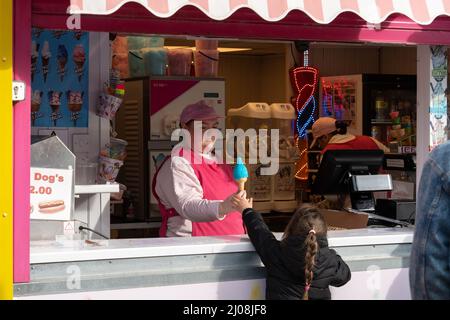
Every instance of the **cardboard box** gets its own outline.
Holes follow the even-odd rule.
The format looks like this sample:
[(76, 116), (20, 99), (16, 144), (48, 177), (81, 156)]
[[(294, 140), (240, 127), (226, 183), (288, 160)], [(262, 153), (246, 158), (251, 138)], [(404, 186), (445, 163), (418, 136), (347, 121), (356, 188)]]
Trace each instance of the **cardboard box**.
[(334, 227), (346, 229), (358, 229), (367, 227), (368, 219), (368, 214), (363, 213), (359, 214), (355, 213), (351, 213), (344, 211), (324, 209), (320, 210), (324, 217), (326, 222), (329, 227)]

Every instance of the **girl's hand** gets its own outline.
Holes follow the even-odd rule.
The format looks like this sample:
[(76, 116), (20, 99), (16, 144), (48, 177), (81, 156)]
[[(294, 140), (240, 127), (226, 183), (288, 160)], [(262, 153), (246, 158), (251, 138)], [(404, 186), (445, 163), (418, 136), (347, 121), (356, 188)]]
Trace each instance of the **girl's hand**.
[(232, 199), (233, 206), (234, 206), (236, 210), (242, 213), (245, 209), (250, 208), (252, 208), (253, 199), (252, 198), (248, 199), (239, 195), (235, 195)]

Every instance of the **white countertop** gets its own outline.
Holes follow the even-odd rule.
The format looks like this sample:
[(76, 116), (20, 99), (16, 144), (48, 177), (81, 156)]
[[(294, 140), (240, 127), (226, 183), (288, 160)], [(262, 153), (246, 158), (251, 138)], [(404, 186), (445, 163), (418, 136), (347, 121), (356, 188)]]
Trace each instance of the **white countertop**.
[(120, 190), (119, 184), (98, 184), (94, 185), (75, 185), (75, 194), (85, 194), (104, 193), (118, 193)]
[[(135, 258), (200, 254), (206, 254), (255, 251), (247, 236), (217, 236), (215, 237), (168, 238), (125, 239), (103, 240), (95, 240), (96, 244), (89, 244), (84, 241), (76, 240), (67, 240), (63, 242), (49, 241), (32, 241), (30, 251), (30, 264), (58, 262), (78, 261), (112, 259)], [(330, 247), (342, 247), (349, 246), (412, 243), (414, 229), (408, 228), (369, 228), (362, 229), (335, 231), (329, 231), (328, 238)], [(281, 239), (282, 233), (275, 233), (277, 238)]]

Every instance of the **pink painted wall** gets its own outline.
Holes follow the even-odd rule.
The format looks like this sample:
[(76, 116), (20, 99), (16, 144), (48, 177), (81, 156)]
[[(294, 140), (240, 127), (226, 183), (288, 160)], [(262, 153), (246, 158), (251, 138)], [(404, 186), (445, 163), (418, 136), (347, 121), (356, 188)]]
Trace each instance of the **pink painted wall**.
[(13, 148), (14, 166), (14, 198), (13, 202), (14, 222), (14, 282), (29, 282), (29, 236), (30, 232), (29, 227), (30, 223), (29, 214), (29, 184), (30, 180), (29, 176), (30, 168), (30, 135), (31, 128), (30, 124), (31, 72), (31, 0), (14, 0), (14, 50), (13, 54), (14, 62), (13, 68), (14, 76), (14, 80), (26, 83), (26, 100), (14, 104), (14, 144)]
[[(323, 25), (316, 24), (304, 14), (297, 11), (292, 12), (280, 22), (272, 23), (264, 21), (248, 8), (240, 10), (224, 21), (213, 21), (197, 10), (191, 7), (182, 8), (170, 19), (157, 18), (137, 4), (129, 3), (113, 15), (101, 16), (86, 15), (81, 17), (81, 28), (86, 31), (124, 32), (198, 35), (216, 37), (264, 39), (335, 41), (348, 41), (389, 43), (433, 44), (450, 45), (450, 18), (438, 18), (430, 26), (420, 26), (405, 17), (393, 15), (383, 22), (381, 31), (368, 29), (365, 22), (355, 15), (350, 13), (341, 14), (331, 24)], [(31, 70), (30, 65), (31, 25), (45, 28), (66, 29), (67, 10), (70, 0), (14, 0), (14, 79), (24, 81), (27, 86), (26, 100), (14, 105), (14, 282), (29, 282), (29, 178), (30, 156), (30, 124)]]

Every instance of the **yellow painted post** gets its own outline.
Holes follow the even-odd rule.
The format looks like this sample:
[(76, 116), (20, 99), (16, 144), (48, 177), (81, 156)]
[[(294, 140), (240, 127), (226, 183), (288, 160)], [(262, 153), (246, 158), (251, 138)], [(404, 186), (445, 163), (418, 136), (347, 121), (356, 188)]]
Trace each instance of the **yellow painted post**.
[(12, 97), (13, 31), (13, 0), (1, 0), (0, 7), (0, 300), (9, 299), (13, 299), (13, 159), (13, 114)]

